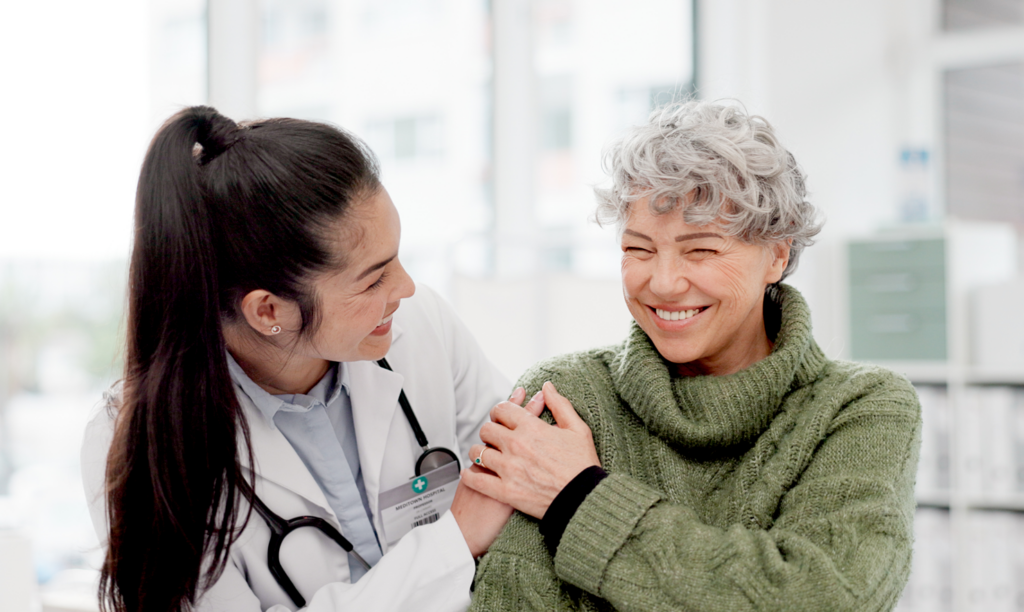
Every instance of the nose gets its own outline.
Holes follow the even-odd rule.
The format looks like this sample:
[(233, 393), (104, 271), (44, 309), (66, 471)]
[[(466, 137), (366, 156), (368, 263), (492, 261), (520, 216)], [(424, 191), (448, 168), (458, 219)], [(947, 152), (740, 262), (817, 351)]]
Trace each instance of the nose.
[(401, 263), (396, 258), (395, 262), (396, 266), (394, 272), (398, 277), (395, 284), (395, 289), (389, 301), (396, 301), (410, 297), (415, 293), (415, 283), (405, 270)]
[(658, 258), (649, 282), (649, 288), (652, 293), (661, 299), (670, 301), (684, 294), (690, 287), (685, 268), (680, 262), (674, 261), (669, 258)]

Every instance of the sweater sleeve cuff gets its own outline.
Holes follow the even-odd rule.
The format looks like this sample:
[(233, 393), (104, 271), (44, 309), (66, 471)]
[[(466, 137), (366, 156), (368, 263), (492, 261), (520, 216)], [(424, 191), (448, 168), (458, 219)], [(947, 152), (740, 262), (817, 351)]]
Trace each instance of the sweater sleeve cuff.
[(590, 466), (582, 471), (562, 489), (552, 502), (545, 513), (539, 525), (539, 530), (552, 557), (556, 554), (557, 548), (568, 525), (574, 514), (585, 499), (603, 479), (607, 477), (607, 473), (599, 466)]
[(600, 594), (601, 584), (607, 565), (632, 534), (638, 522), (661, 497), (657, 491), (625, 475), (611, 474), (597, 485), (582, 502), (570, 520), (554, 558), (555, 573), (563, 580), (593, 594)]

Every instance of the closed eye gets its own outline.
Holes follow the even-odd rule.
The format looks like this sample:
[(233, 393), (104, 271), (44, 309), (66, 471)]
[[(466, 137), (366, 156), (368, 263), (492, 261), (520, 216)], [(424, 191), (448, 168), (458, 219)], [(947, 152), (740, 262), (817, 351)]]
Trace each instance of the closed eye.
[(366, 289), (369, 290), (373, 290), (378, 288), (383, 285), (386, 278), (387, 278), (388, 274), (386, 270), (384, 270), (377, 280)]

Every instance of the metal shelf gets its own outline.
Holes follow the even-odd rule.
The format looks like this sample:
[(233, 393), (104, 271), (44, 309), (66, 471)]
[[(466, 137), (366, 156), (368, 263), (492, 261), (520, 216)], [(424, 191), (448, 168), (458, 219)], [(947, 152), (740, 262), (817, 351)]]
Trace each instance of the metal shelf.
[(916, 491), (915, 496), (918, 507), (924, 507), (944, 509), (949, 509), (951, 504), (951, 496), (949, 491), (929, 491), (931, 492)]
[(1024, 369), (1018, 368), (999, 368), (972, 366), (960, 367), (944, 362), (910, 361), (873, 361), (869, 363), (890, 369), (907, 377), (914, 384), (948, 384), (953, 381), (969, 385), (993, 385), (1024, 386)]
[(1019, 386), (1024, 385), (1024, 371), (1018, 368), (1009, 369), (981, 368), (976, 368), (972, 367), (967, 370), (965, 380), (966, 384), (985, 385), (1000, 385)]
[(1003, 511), (1024, 512), (1024, 494), (1019, 493), (1004, 495), (973, 495), (966, 498), (965, 503), (968, 510), (990, 510)]
[(870, 363), (892, 370), (905, 376), (914, 384), (948, 384), (951, 377), (952, 366), (945, 362), (917, 361), (874, 361)]

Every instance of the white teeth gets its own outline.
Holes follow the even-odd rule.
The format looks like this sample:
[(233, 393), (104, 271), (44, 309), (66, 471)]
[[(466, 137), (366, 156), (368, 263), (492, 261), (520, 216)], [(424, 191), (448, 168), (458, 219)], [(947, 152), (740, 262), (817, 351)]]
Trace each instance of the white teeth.
[(655, 309), (657, 316), (662, 319), (672, 321), (688, 319), (702, 311), (697, 309), (678, 311), (670, 311), (659, 309)]
[(394, 315), (394, 313), (392, 313), (392, 314), (388, 316), (381, 320), (381, 321), (378, 325), (378, 327), (386, 324), (391, 321)]

